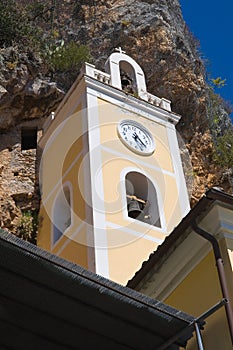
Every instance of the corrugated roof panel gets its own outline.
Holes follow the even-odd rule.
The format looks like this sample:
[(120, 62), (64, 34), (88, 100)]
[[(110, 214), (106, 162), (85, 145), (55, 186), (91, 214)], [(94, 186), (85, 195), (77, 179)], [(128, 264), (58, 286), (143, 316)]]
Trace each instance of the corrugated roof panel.
[[(188, 326), (194, 321), (193, 317), (145, 296), (128, 288), (119, 285), (44, 251), (9, 234), (0, 233), (0, 311), (0, 321), (5, 334), (0, 340), (5, 346), (21, 349), (21, 344), (25, 343), (23, 349), (70, 349), (80, 349), (107, 348), (113, 350), (140, 349), (153, 349)], [(189, 327), (183, 338), (176, 342), (184, 344), (186, 340), (192, 336), (193, 327)], [(18, 336), (18, 347), (15, 345)]]

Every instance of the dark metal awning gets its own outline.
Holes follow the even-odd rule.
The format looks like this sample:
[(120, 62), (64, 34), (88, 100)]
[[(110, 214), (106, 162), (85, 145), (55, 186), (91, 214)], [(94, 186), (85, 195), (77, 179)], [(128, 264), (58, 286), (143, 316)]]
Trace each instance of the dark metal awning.
[(188, 339), (192, 337), (194, 318), (184, 313), (130, 289), (119, 285), (42, 250), (12, 235), (0, 230), (0, 349), (7, 349), (53, 350), (70, 349), (98, 349), (125, 350), (129, 349), (140, 350), (157, 349), (172, 338), (172, 344), (168, 345), (167, 349), (177, 349), (181, 346), (185, 346)]

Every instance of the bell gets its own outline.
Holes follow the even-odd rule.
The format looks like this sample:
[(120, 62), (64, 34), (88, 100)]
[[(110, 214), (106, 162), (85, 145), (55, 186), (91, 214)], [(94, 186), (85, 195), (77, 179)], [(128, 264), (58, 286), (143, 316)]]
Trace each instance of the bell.
[(135, 200), (131, 200), (129, 204), (128, 205), (128, 216), (135, 219), (136, 218), (142, 213), (142, 208), (141, 210), (139, 202)]

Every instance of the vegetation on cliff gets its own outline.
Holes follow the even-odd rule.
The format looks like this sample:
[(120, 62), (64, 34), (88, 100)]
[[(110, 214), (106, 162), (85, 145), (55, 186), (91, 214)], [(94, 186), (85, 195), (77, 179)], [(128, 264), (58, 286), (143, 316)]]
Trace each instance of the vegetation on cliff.
[[(64, 39), (61, 34), (61, 29), (59, 24), (59, 18), (56, 12), (57, 1), (47, 2), (35, 1), (29, 2), (10, 0), (3, 0), (0, 5), (0, 47), (4, 48), (12, 46), (19, 51), (35, 57), (39, 57), (43, 63), (43, 71), (45, 75), (56, 75), (58, 81), (61, 76), (61, 87), (67, 90), (76, 77), (80, 70), (82, 63), (90, 58), (88, 47), (73, 40), (66, 40), (66, 34)], [(8, 69), (14, 69), (16, 61), (8, 63)], [(69, 82), (67, 82), (65, 76)]]

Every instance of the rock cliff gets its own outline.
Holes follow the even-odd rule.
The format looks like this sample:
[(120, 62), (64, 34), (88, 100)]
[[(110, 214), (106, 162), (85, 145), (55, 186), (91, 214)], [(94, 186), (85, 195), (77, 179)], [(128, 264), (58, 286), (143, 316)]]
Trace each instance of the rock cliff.
[[(195, 203), (209, 186), (222, 186), (227, 192), (232, 192), (232, 164), (220, 167), (214, 160), (214, 140), (211, 131), (211, 116), (213, 112), (212, 89), (206, 84), (206, 72), (198, 50), (198, 42), (189, 30), (182, 16), (179, 0), (83, 0), (78, 2), (70, 0), (52, 1), (52, 6), (42, 6), (40, 16), (35, 17), (35, 24), (42, 29), (45, 35), (53, 30), (57, 37), (57, 41), (73, 41), (89, 46), (93, 62), (97, 68), (103, 70), (105, 60), (114, 49), (120, 46), (141, 65), (146, 74), (149, 91), (155, 95), (172, 100), (172, 110), (183, 116), (177, 128), (183, 141), (182, 153), (187, 156), (184, 146), (189, 150), (193, 169), (187, 171), (187, 177), (193, 179), (190, 186), (192, 190), (191, 203)], [(35, 172), (35, 151), (20, 151), (20, 127), (35, 120), (41, 125), (44, 120), (56, 107), (73, 81), (73, 76), (64, 75), (64, 71), (50, 71), (40, 55), (29, 51), (25, 52), (16, 45), (0, 49), (0, 128), (1, 134), (0, 167), (1, 226), (17, 233), (22, 210), (38, 210), (38, 193), (34, 190)], [(220, 127), (223, 129), (232, 125), (221, 99), (214, 112), (222, 122)], [(34, 5), (41, 2), (33, 1)]]

